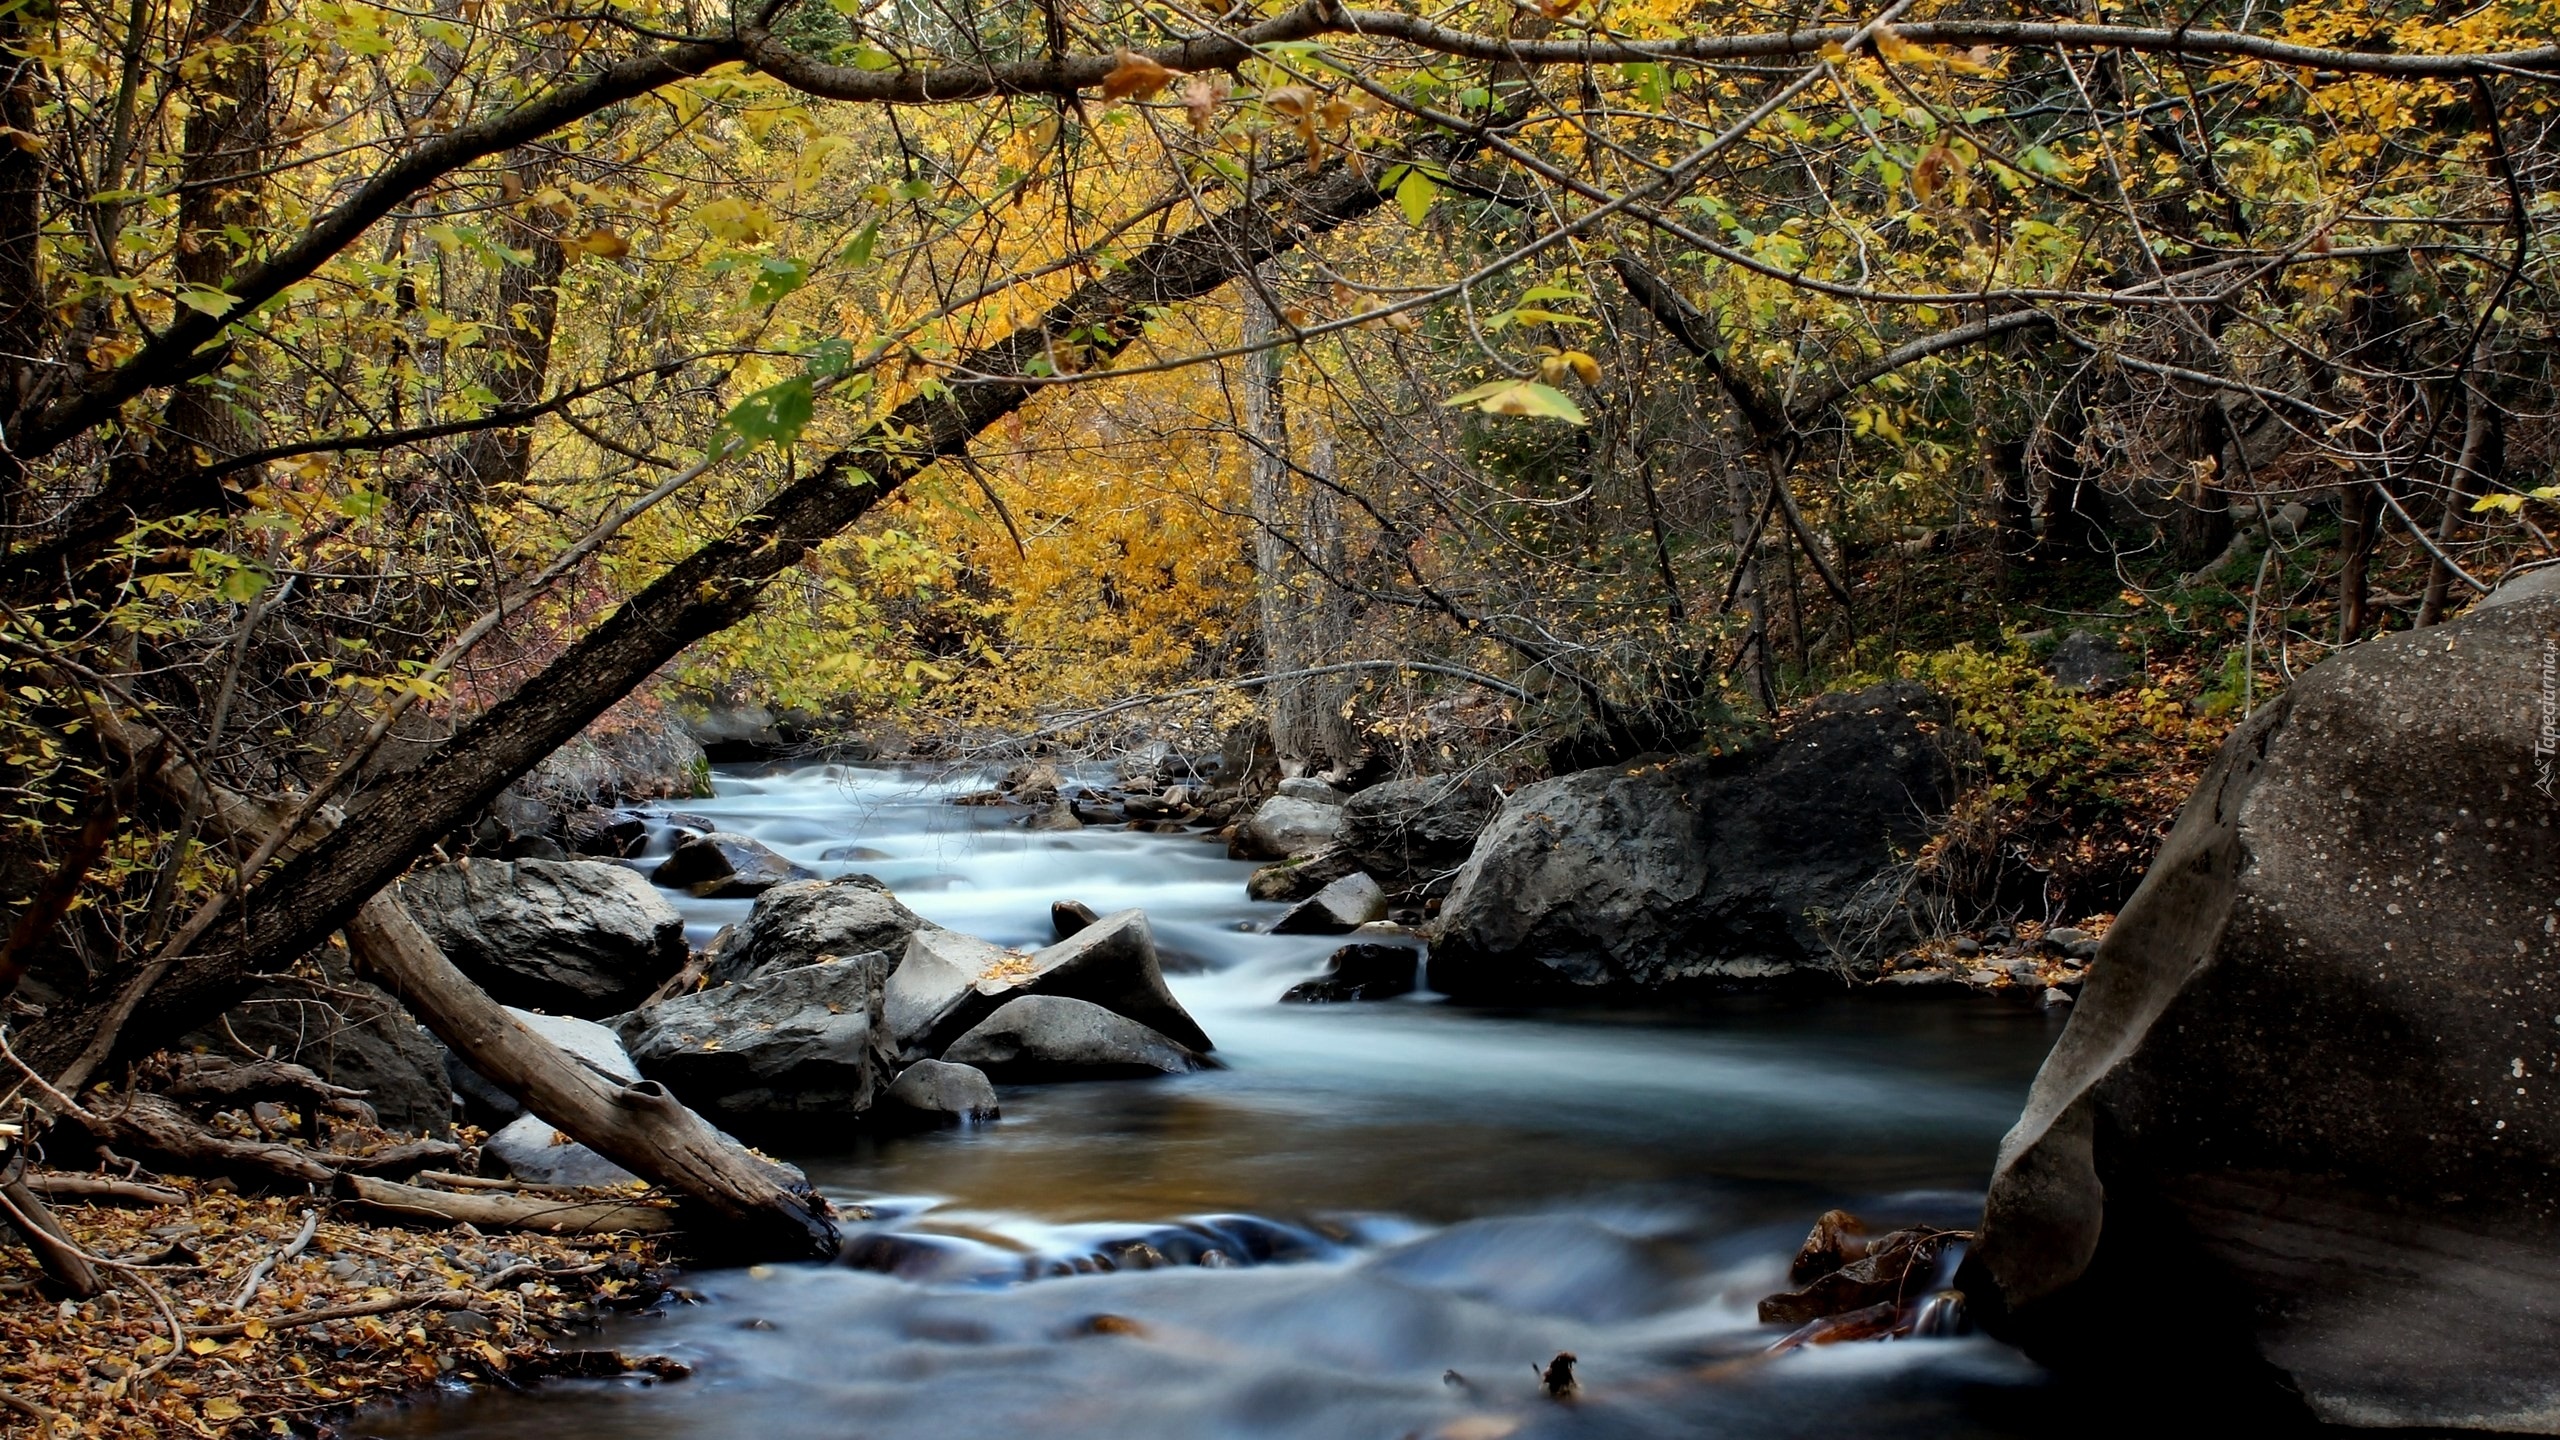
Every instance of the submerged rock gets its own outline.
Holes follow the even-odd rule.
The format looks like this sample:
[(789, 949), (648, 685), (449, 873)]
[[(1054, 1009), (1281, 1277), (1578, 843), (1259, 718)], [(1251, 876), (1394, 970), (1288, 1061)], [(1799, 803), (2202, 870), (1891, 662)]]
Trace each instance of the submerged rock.
[(878, 951), (815, 964), (759, 973), (743, 981), (659, 1002), (624, 1018), (620, 1035), (643, 1074), (665, 1084), (688, 1105), (717, 1114), (748, 1117), (793, 1114), (857, 1115), (869, 1109), (889, 1056), (878, 1014), (889, 959)]
[(592, 1018), (615, 1014), (638, 1002), (683, 965), (686, 956), (681, 915), (634, 871), (606, 862), (521, 860), (508, 862), (470, 860), (416, 871), (399, 883), (400, 896), (418, 923), (460, 969), (503, 1005)]
[(1521, 788), (1479, 838), (1442, 909), (1429, 972), (1433, 988), (1464, 998), (1503, 998), (1564, 990), (1650, 990), (1830, 974), (1846, 954), (1858, 963), (1911, 937), (1896, 863), (1923, 844), (1952, 796), (1952, 771), (1928, 729), (1944, 717), (1939, 703), (1919, 686), (1896, 683), (1820, 701), (1815, 714), (1760, 749), (1736, 757), (1667, 759), (1587, 770)]
[(914, 932), (935, 928), (901, 904), (879, 880), (866, 874), (852, 874), (825, 881), (797, 881), (774, 887), (760, 895), (749, 915), (724, 942), (717, 943), (707, 977), (713, 985), (728, 983), (768, 970), (791, 969), (815, 963), (823, 956), (847, 956), (875, 950), (899, 956)]
[(1377, 880), (1364, 873), (1355, 872), (1329, 884), (1285, 913), (1271, 928), (1271, 934), (1343, 934), (1387, 916), (1386, 895)]
[(2560, 1008), (2560, 807), (2552, 799), (2551, 717), (2560, 657), (2560, 600), (2500, 596), (2455, 624), (2371, 640), (2318, 665), (2231, 735), (2116, 923), (1998, 1161), (1979, 1242), (1958, 1282), (1986, 1326), (2058, 1366), (2106, 1372), (2206, 1374), (2205, 1361), (2290, 1393), (2321, 1422), (2551, 1432), (2560, 1409), (2560, 1098), (2552, 1033)]
[(686, 836), (669, 856), (653, 870), (650, 879), (658, 885), (681, 889), (699, 898), (742, 898), (755, 896), (787, 882), (813, 880), (817, 877), (749, 836), (718, 831)]
[(933, 1055), (1015, 996), (1060, 995), (1091, 1002), (1162, 1033), (1191, 1049), (1209, 1050), (1212, 1042), (1166, 987), (1151, 930), (1142, 911), (1131, 909), (1105, 916), (1058, 943), (1024, 954), (950, 931), (927, 931), (914, 935), (887, 986), (884, 1010), (887, 1029), (902, 1055)]
[(1366, 943), (1343, 946), (1331, 955), (1326, 975), (1291, 986), (1280, 998), (1287, 1003), (1326, 1003), (1382, 1000), (1410, 993), (1416, 988), (1422, 953), (1408, 946)]
[(1149, 1027), (1091, 1003), (1059, 995), (1023, 995), (1006, 1002), (951, 1044), (944, 1057), (1007, 1080), (1063, 1079), (1187, 1073), (1204, 1067), (1201, 1056)]

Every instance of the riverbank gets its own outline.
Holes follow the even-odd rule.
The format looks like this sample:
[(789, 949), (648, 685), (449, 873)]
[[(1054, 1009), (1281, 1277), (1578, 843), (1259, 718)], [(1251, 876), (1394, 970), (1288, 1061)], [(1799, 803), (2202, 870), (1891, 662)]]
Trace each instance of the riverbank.
[(114, 1440), (322, 1433), (357, 1407), (463, 1383), (509, 1388), (549, 1374), (597, 1372), (612, 1363), (578, 1346), (602, 1317), (646, 1308), (664, 1296), (673, 1276), (657, 1241), (633, 1236), (482, 1235), (466, 1227), (433, 1232), (360, 1223), (334, 1213), (327, 1197), (243, 1196), (223, 1182), (158, 1177), (88, 1201), (58, 1191), (49, 1198), (70, 1240), (106, 1264), (107, 1289), (85, 1302), (51, 1297), (21, 1248), (0, 1247), (0, 1390), (10, 1434)]

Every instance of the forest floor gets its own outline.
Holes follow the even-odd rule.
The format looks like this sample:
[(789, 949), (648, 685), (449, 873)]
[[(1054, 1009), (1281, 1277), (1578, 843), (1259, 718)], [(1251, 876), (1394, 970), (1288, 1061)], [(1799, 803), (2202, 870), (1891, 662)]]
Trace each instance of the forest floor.
[[(332, 1421), (359, 1404), (389, 1400), (445, 1382), (514, 1385), (536, 1375), (621, 1372), (629, 1362), (576, 1349), (569, 1339), (609, 1311), (642, 1308), (665, 1293), (669, 1275), (656, 1244), (636, 1237), (485, 1236), (467, 1227), (428, 1232), (355, 1223), (332, 1214), (326, 1197), (242, 1196), (224, 1182), (169, 1177), (154, 1181), (183, 1202), (152, 1206), (83, 1204), (57, 1195), (54, 1210), (74, 1242), (101, 1260), (106, 1290), (86, 1302), (59, 1298), (41, 1282), (22, 1246), (0, 1246), (0, 1405), (7, 1434), (46, 1437), (213, 1437), (329, 1433)], [(251, 1300), (237, 1303), (260, 1265), (270, 1266)], [(310, 1237), (291, 1259), (280, 1258), (313, 1220)]]

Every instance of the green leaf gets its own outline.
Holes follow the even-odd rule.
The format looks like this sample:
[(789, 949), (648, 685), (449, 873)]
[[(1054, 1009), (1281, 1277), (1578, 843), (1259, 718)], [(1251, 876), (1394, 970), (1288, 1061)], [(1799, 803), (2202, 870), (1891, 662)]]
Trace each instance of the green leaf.
[(850, 341), (840, 338), (832, 338), (820, 342), (812, 348), (807, 357), (806, 370), (809, 375), (830, 378), (841, 375), (850, 365), (853, 355), (853, 347)]
[(272, 582), (272, 578), (263, 568), (245, 564), (230, 570), (223, 575), (218, 585), (218, 591), (224, 599), (237, 603), (246, 603), (256, 598)]
[(811, 267), (804, 261), (781, 257), (766, 257), (761, 260), (757, 275), (748, 292), (748, 303), (757, 306), (772, 305), (805, 285), (811, 273)]
[(879, 223), (876, 219), (865, 226), (861, 232), (843, 248), (838, 257), (840, 263), (850, 267), (867, 266), (872, 262), (879, 238)]
[(1418, 168), (1406, 167), (1403, 177), (1395, 186), (1395, 200), (1410, 226), (1417, 228), (1422, 226), (1429, 209), (1439, 193), (1439, 186)]
[(778, 446), (792, 445), (813, 417), (814, 408), (813, 379), (805, 374), (782, 381), (746, 397), (723, 418), (722, 427), (744, 440), (750, 448), (769, 443)]
[(370, 520), (382, 511), (388, 503), (387, 497), (380, 492), (355, 488), (339, 498), (336, 507), (351, 520), (362, 521)]
[(205, 315), (219, 317), (228, 314), (233, 307), (233, 297), (218, 289), (200, 286), (191, 286), (177, 292), (175, 298), (181, 303)]
[(1470, 405), (1487, 414), (1558, 419), (1577, 426), (1588, 423), (1585, 414), (1571, 398), (1549, 386), (1533, 381), (1498, 379), (1469, 389), (1447, 399), (1444, 404), (1451, 407)]

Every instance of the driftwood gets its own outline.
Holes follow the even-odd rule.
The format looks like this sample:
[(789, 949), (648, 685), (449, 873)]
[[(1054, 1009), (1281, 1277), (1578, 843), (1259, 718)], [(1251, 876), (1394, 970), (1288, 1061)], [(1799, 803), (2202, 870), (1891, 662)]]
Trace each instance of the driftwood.
[(388, 892), (369, 900), (345, 928), (355, 958), (472, 1067), (552, 1125), (632, 1172), (681, 1194), (711, 1222), (695, 1228), (713, 1251), (735, 1256), (828, 1258), (840, 1244), (822, 1198), (796, 1190), (781, 1171), (726, 1140), (655, 1081), (621, 1085), (566, 1056), (499, 1006), (457, 970)]
[(225, 1176), (248, 1184), (326, 1185), (338, 1172), (325, 1158), (306, 1149), (270, 1141), (241, 1139), (217, 1133), (169, 1098), (152, 1093), (131, 1093), (93, 1099), (76, 1118), (100, 1142), (149, 1155), (164, 1169), (187, 1173)]
[[(624, 1087), (596, 1074), (517, 1021), (456, 969), (400, 905), (392, 891), (368, 899), (343, 929), (351, 952), (362, 969), (400, 995), (416, 1017), (478, 1072), (558, 1128), (632, 1172), (683, 1197), (714, 1223), (695, 1227), (710, 1249), (725, 1258), (829, 1258), (841, 1243), (823, 1198), (800, 1190), (778, 1169), (743, 1152), (653, 1081)], [(208, 782), (183, 759), (164, 750), (150, 782), (173, 798), (202, 806), (208, 837), (255, 842), (293, 813), (291, 804), (269, 803)], [(106, 737), (119, 750), (138, 757), (157, 745), (159, 736), (143, 727), (125, 724)], [(293, 849), (321, 837), (335, 821), (320, 815), (293, 839)]]
[(340, 1195), (368, 1209), (395, 1219), (452, 1225), (467, 1223), (482, 1229), (533, 1230), (551, 1234), (664, 1233), (676, 1229), (676, 1214), (669, 1208), (638, 1199), (576, 1201), (494, 1193), (466, 1194), (428, 1189), (348, 1175), (337, 1182)]
[(211, 1055), (171, 1055), (162, 1057), (143, 1069), (143, 1085), (178, 1101), (228, 1108), (246, 1107), (261, 1101), (283, 1101), (370, 1125), (378, 1124), (378, 1115), (363, 1099), (364, 1091), (331, 1084), (305, 1065), (271, 1059), (241, 1062)]
[(49, 1202), (103, 1203), (153, 1208), (186, 1204), (188, 1196), (178, 1190), (137, 1182), (82, 1175), (31, 1173), (24, 1177), (26, 1186)]
[(416, 1309), (463, 1310), (488, 1301), (486, 1296), (469, 1291), (453, 1290), (407, 1294), (342, 1306), (302, 1311), (232, 1323), (184, 1326), (187, 1336), (221, 1338), (243, 1335), (254, 1325), (268, 1331), (286, 1329)]
[(28, 1246), (49, 1278), (72, 1298), (85, 1299), (96, 1296), (104, 1285), (85, 1253), (69, 1238), (42, 1199), (27, 1185), (14, 1157), (5, 1180), (0, 1180), (0, 1220), (5, 1220)]

